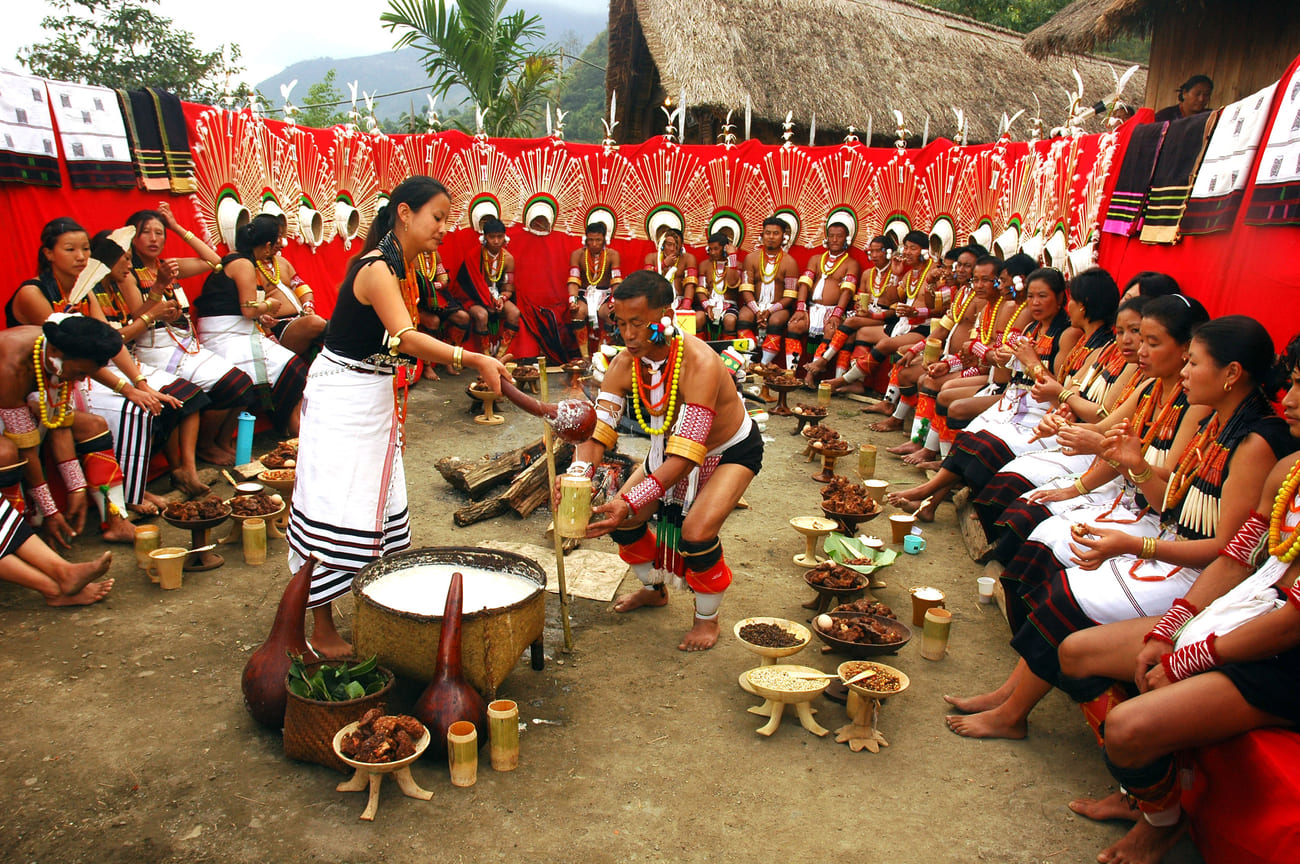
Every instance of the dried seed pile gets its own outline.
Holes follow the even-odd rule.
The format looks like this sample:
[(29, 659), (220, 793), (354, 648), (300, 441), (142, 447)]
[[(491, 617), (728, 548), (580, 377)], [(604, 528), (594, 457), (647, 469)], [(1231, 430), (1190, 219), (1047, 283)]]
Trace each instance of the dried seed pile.
[(740, 638), (749, 643), (760, 647), (779, 648), (791, 647), (802, 644), (803, 640), (798, 636), (776, 624), (766, 623), (750, 623), (741, 627), (739, 632)]
[(756, 686), (772, 690), (790, 692), (818, 690), (824, 688), (826, 684), (826, 680), (810, 680), (792, 677), (781, 665), (774, 665), (751, 670), (748, 674), (750, 682)]

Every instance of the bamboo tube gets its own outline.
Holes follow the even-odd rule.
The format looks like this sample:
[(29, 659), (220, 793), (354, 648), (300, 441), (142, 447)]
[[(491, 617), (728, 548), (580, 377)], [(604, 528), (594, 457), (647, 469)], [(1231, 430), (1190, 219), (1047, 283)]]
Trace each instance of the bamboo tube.
[[(563, 539), (558, 528), (552, 532), (557, 566), (557, 575), (565, 653), (572, 653), (573, 641), (569, 613), (569, 604), (563, 547)], [(543, 431), (544, 447), (546, 453), (549, 490), (555, 490), (556, 473), (554, 439), (554, 434), (550, 423), (544, 423)], [(549, 399), (546, 359), (543, 355), (538, 357), (539, 374), (539, 394), (543, 403)]]
[(560, 499), (554, 521), (556, 530), (563, 538), (581, 538), (585, 536), (591, 512), (591, 482), (589, 478), (565, 475), (560, 478)]
[(244, 520), (242, 527), (242, 539), (243, 557), (246, 564), (253, 565), (260, 565), (265, 563), (267, 555), (267, 534), (265, 521), (260, 518), (251, 518)]
[(476, 783), (478, 755), (477, 730), (473, 723), (466, 721), (457, 721), (449, 727), (447, 735), (447, 747), (451, 781), (454, 786), (468, 787)]
[(493, 769), (497, 771), (510, 771), (517, 767), (519, 754), (518, 707), (516, 703), (510, 700), (495, 700), (487, 706), (490, 741), (490, 759)]

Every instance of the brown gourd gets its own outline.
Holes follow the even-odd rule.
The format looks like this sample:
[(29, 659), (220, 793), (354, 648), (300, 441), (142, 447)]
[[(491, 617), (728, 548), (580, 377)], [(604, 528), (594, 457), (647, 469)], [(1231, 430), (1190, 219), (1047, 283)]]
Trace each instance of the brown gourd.
[(246, 710), (259, 723), (276, 731), (283, 727), (287, 703), (287, 675), (291, 661), (290, 655), (300, 655), (307, 664), (319, 659), (306, 643), (304, 621), (312, 574), (316, 564), (316, 558), (310, 558), (294, 575), (282, 595), (270, 633), (265, 641), (250, 657), (244, 669), (241, 682)]
[(479, 747), (487, 741), (487, 712), (485, 700), (463, 676), (462, 661), (463, 574), (454, 572), (450, 580), (442, 622), (434, 677), (421, 695), (414, 708), (413, 714), (429, 728), (432, 740), (431, 752), (445, 754), (448, 729), (455, 722), (462, 720), (472, 722), (479, 731)]
[(500, 383), (502, 394), (518, 407), (529, 413), (546, 420), (561, 439), (573, 444), (579, 444), (589, 439), (595, 428), (596, 418), (594, 407), (587, 401), (576, 399), (565, 399), (556, 404), (542, 402), (523, 392), (510, 382), (503, 379)]

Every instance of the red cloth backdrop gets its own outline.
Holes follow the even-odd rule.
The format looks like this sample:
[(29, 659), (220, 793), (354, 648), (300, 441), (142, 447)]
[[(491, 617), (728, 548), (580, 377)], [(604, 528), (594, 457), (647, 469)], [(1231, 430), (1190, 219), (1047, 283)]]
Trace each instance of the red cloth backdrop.
[[(645, 224), (628, 225), (626, 220), (641, 220), (658, 202), (672, 203), (684, 211), (688, 221), (688, 248), (701, 257), (702, 226), (715, 210), (714, 169), (723, 164), (743, 180), (725, 203), (746, 215), (749, 247), (758, 236), (763, 207), (796, 209), (804, 223), (801, 242), (792, 253), (801, 267), (820, 249), (820, 223), (827, 210), (851, 195), (836, 192), (835, 166), (852, 166), (856, 177), (884, 165), (900, 171), (897, 150), (854, 145), (794, 149), (795, 154), (751, 140), (734, 147), (692, 145), (668, 148), (661, 137), (616, 151), (636, 169), (633, 180), (605, 195), (622, 222), (610, 245), (621, 253), (624, 275), (641, 267), (653, 244), (629, 235), (645, 235)], [(1300, 251), (1300, 229), (1244, 226), (1244, 206), (1231, 232), (1188, 237), (1172, 247), (1149, 246), (1132, 239), (1101, 235), (1099, 261), (1122, 282), (1139, 270), (1159, 270), (1174, 276), (1189, 294), (1200, 298), (1214, 314), (1241, 312), (1259, 317), (1281, 345), (1300, 325), (1300, 318), (1289, 304), (1296, 300), (1295, 252)], [(0, 183), (0, 202), (8, 229), (0, 238), (0, 303), (34, 273), (40, 228), (51, 218), (70, 215), (91, 231), (120, 226), (132, 211), (156, 206), (160, 195), (132, 190), (72, 190), (61, 159), (62, 188)], [(523, 194), (504, 215), (517, 261), (518, 281), (532, 304), (563, 308), (569, 254), (582, 243), (580, 220), (561, 212), (559, 224), (571, 229), (540, 239), (522, 230), (520, 211), (529, 190), (525, 182)], [(1103, 136), (1085, 136), (1072, 147), (1065, 138), (1035, 143), (1040, 169), (1056, 173), (1051, 196), (1067, 196), (1071, 224), (1077, 223)], [(348, 259), (358, 251), (337, 238), (314, 251), (292, 240), (285, 255), (316, 291), (319, 309), (330, 312)], [(1032, 146), (1024, 141), (957, 148), (947, 140), (904, 153), (918, 182), (957, 153), (1013, 166)], [(610, 160), (598, 145), (556, 144), (548, 139), (493, 139), (491, 147), (512, 161), (560, 145), (573, 160)], [(860, 225), (856, 244), (860, 249), (898, 206), (897, 195), (864, 201), (859, 193)], [(928, 232), (933, 216), (961, 207), (932, 188), (910, 201), (912, 226)], [(438, 149), (445, 166), (473, 146), (473, 139), (457, 131), (422, 137), (421, 145)], [(477, 254), (473, 236), (450, 237), (444, 248), (444, 263), (453, 277), (465, 254)], [(181, 224), (198, 227), (194, 203), (189, 196), (167, 196)], [(1132, 122), (1120, 132), (1105, 189), (1108, 196), (1120, 166)], [(334, 130), (307, 130), (328, 159), (334, 138)], [(190, 252), (179, 238), (171, 237), (165, 255), (182, 257)], [(196, 139), (195, 122), (204, 107), (186, 104), (192, 145)], [(516, 343), (517, 354), (533, 353), (530, 338)], [(705, 175), (703, 202), (700, 183), (688, 182), (695, 174)], [(274, 131), (283, 124), (266, 121)]]

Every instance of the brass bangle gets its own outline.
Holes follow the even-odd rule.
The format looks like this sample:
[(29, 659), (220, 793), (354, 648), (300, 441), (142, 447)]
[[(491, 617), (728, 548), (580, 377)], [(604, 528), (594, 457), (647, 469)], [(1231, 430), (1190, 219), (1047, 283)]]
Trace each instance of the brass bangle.
[(1150, 480), (1154, 473), (1154, 469), (1150, 465), (1146, 465), (1145, 469), (1139, 472), (1129, 471), (1129, 479), (1135, 484), (1140, 485)]
[(1037, 363), (1030, 370), (1032, 376), (1036, 378), (1045, 373), (1046, 369), (1042, 363)]
[(1144, 537), (1142, 541), (1141, 548), (1138, 557), (1142, 559), (1154, 559), (1156, 556), (1156, 538), (1150, 537)]
[(1081, 495), (1085, 495), (1089, 494), (1091, 490), (1086, 486), (1083, 480), (1083, 475), (1074, 479), (1074, 487)]
[(131, 379), (132, 383), (137, 385), (146, 380), (147, 376), (141, 373)]
[(394, 357), (398, 356), (402, 337), (407, 332), (414, 331), (418, 328), (414, 326), (407, 326), (394, 333), (388, 340), (389, 354)]
[(147, 327), (151, 327), (155, 319), (150, 313), (144, 313), (139, 316), (138, 320)]
[(463, 366), (463, 358), (464, 350), (463, 346), (456, 346), (453, 351), (452, 364), (454, 370), (460, 370)]
[(129, 384), (125, 378), (119, 378), (113, 387), (113, 391), (117, 394), (121, 394)]
[(151, 290), (147, 295), (148, 300), (156, 303), (165, 301), (166, 298), (164, 294), (158, 294)]
[(1057, 398), (1059, 404), (1065, 405), (1075, 393), (1072, 389), (1066, 388), (1061, 391)]

